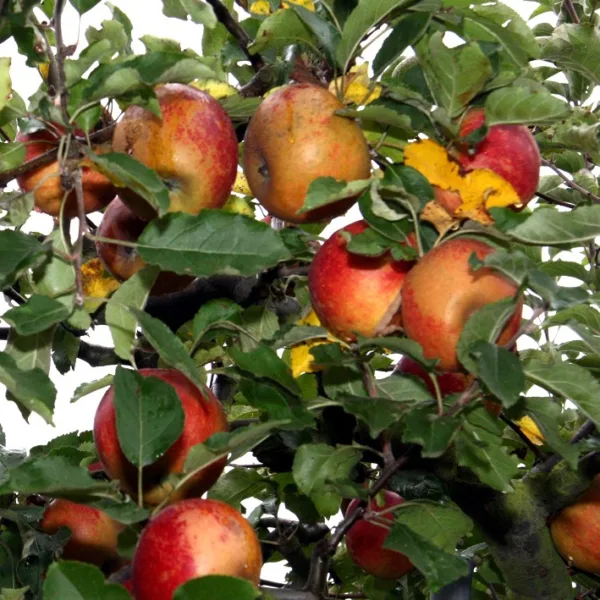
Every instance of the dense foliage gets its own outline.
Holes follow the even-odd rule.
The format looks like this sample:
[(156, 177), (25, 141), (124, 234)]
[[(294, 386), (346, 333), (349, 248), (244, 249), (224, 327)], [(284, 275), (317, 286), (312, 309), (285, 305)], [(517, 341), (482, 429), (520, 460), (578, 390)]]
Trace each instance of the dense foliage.
[[(546, 523), (586, 490), (600, 469), (597, 427), (600, 423), (600, 249), (599, 118), (593, 96), (600, 79), (600, 41), (595, 2), (588, 0), (540, 1), (531, 16), (551, 17), (533, 27), (500, 1), (465, 0), (243, 0), (164, 0), (164, 18), (194, 21), (202, 35), (202, 56), (173, 40), (144, 35), (145, 54), (132, 53), (132, 25), (124, 11), (112, 6), (113, 17), (87, 30), (77, 46), (64, 46), (61, 21), (65, 0), (0, 0), (0, 41), (13, 38), (42, 83), (26, 102), (11, 87), (21, 75), (0, 57), (0, 274), (0, 288), (11, 307), (3, 316), (0, 382), (26, 418), (34, 412), (51, 424), (58, 391), (49, 376), (51, 362), (65, 375), (82, 360), (93, 366), (115, 365), (115, 375), (82, 384), (72, 401), (85, 403), (89, 394), (113, 385), (119, 443), (140, 480), (125, 492), (100, 469), (88, 469), (98, 458), (92, 432), (71, 433), (25, 454), (7, 447), (0, 429), (0, 599), (127, 598), (128, 566), (103, 579), (131, 559), (148, 519), (169, 501), (144, 502), (142, 468), (158, 461), (181, 436), (185, 421), (179, 397), (160, 378), (139, 378), (135, 368), (176, 368), (201, 390), (208, 384), (223, 406), (230, 426), (191, 448), (180, 471), (168, 474), (169, 489), (178, 490), (206, 467), (227, 459), (229, 465), (207, 494), (244, 512), (242, 501), (253, 497), (257, 508), (244, 514), (261, 539), (264, 562), (284, 560), (290, 568), (283, 585), (212, 576), (186, 583), (174, 598), (394, 599), (511, 598), (554, 600), (595, 597), (600, 578), (560, 558)], [(455, 351), (465, 383), (445, 395), (435, 359), (397, 323), (368, 335), (348, 336), (323, 328), (311, 311), (308, 273), (327, 221), (292, 223), (267, 218), (241, 176), (244, 134), (259, 105), (292, 82), (320, 86), (344, 102), (337, 114), (362, 128), (373, 165), (371, 176), (347, 182), (321, 176), (310, 183), (303, 210), (327, 210), (344, 198), (355, 197), (368, 229), (341, 236), (351, 254), (366, 260), (420, 261), (452, 240), (480, 240), (495, 249), (485, 256), (469, 251), (469, 268), (512, 281), (514, 295), (467, 310)], [(241, 151), (237, 184), (225, 207), (186, 212), (168, 211), (177, 180), (110, 146), (123, 110), (138, 105), (161, 117), (160, 84), (192, 84), (217, 99), (233, 123)], [(145, 206), (143, 234), (115, 244), (137, 252), (146, 265), (121, 284), (97, 261), (101, 210), (85, 215), (86, 174), (95, 170)], [(468, 173), (447, 150), (461, 148), (472, 157), (493, 127), (528, 126), (539, 148), (544, 168), (532, 202), (487, 169)], [(121, 523), (117, 557), (107, 567), (59, 559), (69, 531), (43, 532), (39, 520), (53, 497), (99, 508)], [(348, 556), (344, 537), (359, 518), (377, 520), (372, 508), (385, 488), (404, 497), (387, 522), (386, 548), (404, 554), (416, 568), (392, 581), (366, 574)], [(28, 189), (23, 182), (33, 173), (54, 163), (62, 190), (50, 236), (23, 232), (34, 209), (51, 212), (35, 195), (44, 178)], [(187, 288), (163, 296), (150, 293), (165, 271), (196, 278)], [(89, 329), (109, 326), (114, 346), (100, 348), (81, 339)], [(394, 370), (400, 356), (408, 357), (432, 374), (432, 380)], [(485, 122), (466, 133), (460, 128), (472, 106), (485, 108)], [(521, 301), (525, 308), (516, 331), (505, 340), (499, 334)], [(352, 293), (334, 300), (359, 305), (371, 289), (358, 279)], [(437, 191), (461, 191), (463, 206), (445, 211)], [(432, 289), (453, 289), (453, 270), (432, 272)], [(83, 15), (101, 0), (68, 0)], [(383, 40), (367, 70), (362, 55), (376, 40)], [(29, 153), (40, 130), (51, 137), (37, 154)], [(584, 517), (591, 531), (600, 524), (600, 507)], [(330, 530), (328, 523), (352, 498), (358, 498)], [(295, 521), (278, 517), (282, 506), (295, 515)], [(290, 179), (305, 171), (288, 169)]]

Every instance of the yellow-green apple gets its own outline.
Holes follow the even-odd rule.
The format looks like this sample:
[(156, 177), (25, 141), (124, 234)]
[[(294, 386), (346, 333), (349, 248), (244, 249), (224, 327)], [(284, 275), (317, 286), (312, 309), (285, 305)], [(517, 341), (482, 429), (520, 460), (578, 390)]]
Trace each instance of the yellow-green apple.
[[(349, 555), (355, 564), (369, 574), (382, 579), (397, 579), (409, 572), (414, 568), (409, 559), (401, 553), (382, 547), (389, 533), (389, 529), (385, 525), (374, 523), (362, 518), (353, 525), (345, 536), (346, 544)], [(381, 512), (403, 503), (404, 499), (396, 493), (387, 490), (383, 492), (383, 500), (380, 505), (375, 498), (371, 499), (367, 510), (375, 516)], [(393, 512), (388, 512), (376, 518), (393, 525), (394, 520)], [(355, 498), (348, 506), (347, 513), (355, 509), (360, 501)]]
[[(146, 226), (148, 222), (138, 217), (117, 196), (107, 207), (97, 231), (97, 236), (128, 242), (136, 242)], [(135, 248), (101, 241), (96, 241), (96, 247), (97, 253), (107, 271), (120, 281), (125, 281), (147, 265), (139, 255)], [(169, 272), (161, 272), (151, 290), (151, 295), (159, 295), (178, 291), (186, 287), (193, 281), (193, 277)]]
[(308, 84), (297, 84), (284, 87), (266, 98), (251, 119), (244, 139), (243, 168), (253, 194), (273, 216), (294, 223), (314, 222), (335, 217), (345, 212), (355, 202), (355, 196), (308, 212), (297, 213), (303, 205), (309, 185), (318, 177), (331, 177), (337, 180), (350, 181), (369, 178), (371, 169), (369, 149), (361, 129), (355, 121), (335, 114), (336, 111), (344, 108), (343, 104), (325, 88)]
[(63, 550), (63, 558), (70, 560), (76, 560), (102, 566), (106, 561), (118, 558), (117, 549), (118, 535), (125, 527), (111, 518), (104, 512), (96, 508), (61, 499), (57, 499), (50, 503), (44, 512), (41, 524), (42, 529), (45, 533), (52, 534), (56, 533), (60, 527), (68, 527), (71, 532), (71, 536)]
[[(156, 377), (170, 384), (176, 391), (181, 401), (185, 417), (183, 432), (175, 443), (157, 461), (143, 469), (143, 501), (150, 505), (157, 505), (168, 497), (170, 503), (183, 498), (200, 496), (212, 486), (221, 474), (226, 464), (225, 458), (214, 463), (203, 469), (174, 492), (172, 484), (165, 481), (169, 474), (181, 472), (190, 447), (203, 442), (214, 433), (228, 431), (228, 425), (221, 403), (208, 388), (200, 389), (178, 370), (172, 369), (142, 369), (137, 372), (144, 377)], [(114, 388), (112, 385), (102, 398), (95, 416), (93, 432), (97, 453), (107, 475), (114, 480), (118, 480), (123, 490), (132, 495), (136, 496), (138, 470), (125, 456), (120, 445), (117, 432), (114, 398)]]
[[(128, 154), (156, 171), (170, 190), (170, 211), (182, 211), (195, 215), (205, 208), (221, 208), (228, 199), (236, 177), (238, 158), (238, 143), (231, 120), (219, 102), (206, 93), (191, 86), (174, 83), (160, 85), (156, 90), (162, 118), (139, 106), (129, 106), (116, 127), (113, 139), (113, 150)], [(146, 202), (131, 190), (123, 189), (119, 194), (135, 213), (144, 218), (151, 218), (155, 213)]]
[[(492, 125), (483, 139), (475, 145), (472, 152), (464, 145), (458, 145), (452, 153), (466, 172), (476, 169), (488, 169), (499, 175), (513, 186), (521, 202), (519, 208), (523, 208), (534, 196), (539, 182), (541, 162), (541, 156), (535, 139), (527, 127), (520, 125)], [(459, 135), (464, 138), (485, 124), (485, 112), (483, 108), (475, 108), (468, 111), (461, 123)], [(462, 201), (458, 193), (435, 188), (436, 201), (452, 214), (461, 205)]]
[[(456, 347), (466, 322), (473, 313), (488, 304), (504, 299), (515, 297), (518, 291), (517, 285), (499, 273), (485, 266), (475, 271), (469, 266), (469, 258), (474, 253), (480, 261), (495, 251), (492, 247), (480, 241), (463, 237), (453, 239), (438, 246), (426, 254), (408, 274), (402, 288), (402, 323), (407, 336), (421, 345), (426, 358), (439, 359), (438, 367), (439, 371), (458, 371), (460, 367), (457, 356)], [(498, 344), (505, 344), (517, 332), (521, 321), (522, 303), (518, 303), (517, 307), (497, 339)]]
[[(57, 160), (48, 164), (28, 172), (16, 179), (22, 192), (34, 192), (34, 204), (39, 211), (54, 216), (59, 215), (65, 191), (61, 183), (59, 164)], [(83, 159), (82, 164), (82, 178), (84, 205), (86, 214), (102, 209), (115, 197), (116, 191), (114, 185), (104, 175), (93, 169), (90, 161)], [(25, 144), (25, 161), (30, 161), (49, 151), (58, 147), (60, 141), (59, 132), (62, 133), (62, 127), (56, 133), (45, 130), (41, 130), (17, 136), (16, 140)], [(69, 217), (77, 216), (77, 199), (74, 189), (67, 197), (64, 214)], [(94, 146), (94, 152), (101, 153), (108, 151), (108, 146)]]
[(261, 548), (255, 531), (237, 510), (224, 502), (200, 499), (187, 499), (172, 505), (158, 513), (149, 523), (141, 534), (133, 560), (133, 587), (136, 600), (171, 600), (176, 589), (189, 580), (208, 575), (227, 575), (246, 579), (258, 586), (262, 563)]
[(600, 536), (600, 476), (596, 476), (590, 488), (571, 505), (560, 511), (550, 524), (550, 530), (555, 545), (558, 551), (565, 560), (577, 568), (593, 573), (600, 573), (600, 550), (598, 543)]
[(355, 236), (363, 232), (370, 226), (364, 221), (358, 221), (347, 226), (332, 235), (318, 251), (312, 263), (309, 276), (309, 288), (312, 305), (321, 323), (337, 337), (350, 341), (356, 339), (356, 333), (369, 337), (384, 334), (400, 326), (400, 311), (401, 289), (413, 262), (394, 260), (390, 253), (375, 257), (352, 254), (347, 248), (347, 242), (341, 232), (347, 232)]

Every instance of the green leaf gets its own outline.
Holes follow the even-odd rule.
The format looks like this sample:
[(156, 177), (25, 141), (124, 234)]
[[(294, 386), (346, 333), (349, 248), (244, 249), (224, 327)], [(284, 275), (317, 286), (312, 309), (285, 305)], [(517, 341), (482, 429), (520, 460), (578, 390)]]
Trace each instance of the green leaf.
[(507, 234), (517, 240), (528, 244), (539, 245), (556, 245), (588, 241), (600, 236), (600, 203), (589, 206), (582, 206), (566, 212), (559, 212), (552, 208), (540, 208), (536, 210), (521, 224), (509, 230)]
[[(339, 115), (350, 118), (355, 118), (384, 125), (388, 125), (397, 129), (408, 133), (414, 130), (412, 126), (410, 117), (406, 115), (400, 114), (396, 111), (383, 105), (377, 104), (371, 104), (360, 109), (345, 108), (335, 112)], [(363, 192), (361, 185), (357, 193)], [(363, 180), (356, 180), (360, 182)], [(357, 182), (350, 182), (352, 184)]]
[(14, 397), (21, 404), (29, 411), (35, 412), (41, 416), (47, 423), (52, 424), (52, 418), (56, 396), (56, 389), (45, 371), (38, 367), (25, 370), (19, 368), (14, 358), (5, 352), (0, 352), (0, 381)]
[(0, 485), (0, 494), (17, 493), (26, 495), (36, 493), (57, 497), (75, 499), (82, 496), (93, 494), (105, 495), (113, 490), (114, 486), (109, 482), (98, 481), (92, 478), (86, 468), (74, 464), (64, 456), (56, 455), (31, 457), (26, 461), (9, 471), (9, 480)]
[(342, 32), (342, 37), (336, 51), (337, 63), (342, 66), (342, 72), (346, 72), (349, 64), (353, 57), (356, 53), (360, 44), (368, 34), (370, 30), (378, 24), (393, 11), (401, 8), (405, 5), (409, 4), (411, 0), (359, 0), (358, 4), (350, 14), (344, 24)]
[(391, 32), (381, 45), (381, 47), (373, 61), (374, 76), (377, 77), (398, 60), (406, 49), (417, 41), (424, 33), (427, 29), (431, 16), (429, 13), (424, 12), (408, 14), (400, 19), (394, 27)]
[(283, 329), (272, 344), (273, 349), (278, 349), (292, 346), (307, 341), (319, 339), (325, 339), (330, 335), (324, 327), (308, 326), (293, 326), (284, 330)]
[(428, 49), (422, 43), (417, 51), (433, 94), (438, 104), (446, 109), (450, 117), (457, 117), (469, 103), (482, 89), (492, 74), (492, 67), (488, 58), (482, 51), (479, 45), (475, 42), (452, 49), (444, 45), (442, 32), (437, 32), (429, 40)]
[(362, 454), (359, 449), (348, 446), (339, 446), (335, 448), (324, 444), (306, 444), (299, 447), (294, 458), (293, 475), (299, 489), (312, 500), (320, 514), (326, 517), (332, 516), (338, 512), (340, 504), (342, 498), (336, 488), (330, 484), (341, 483), (347, 483), (351, 471), (360, 460)]
[(437, 363), (437, 359), (425, 359), (422, 348), (418, 343), (406, 338), (389, 337), (371, 338), (365, 338), (359, 337), (358, 342), (358, 346), (360, 350), (365, 350), (373, 347), (385, 349), (393, 352), (408, 356), (427, 368), (433, 368)]
[(170, 203), (169, 192), (166, 186), (155, 171), (151, 169), (131, 156), (121, 153), (108, 153), (100, 155), (89, 152), (88, 156), (101, 172), (105, 175), (118, 187), (125, 187), (131, 190), (143, 198), (162, 216), (168, 211)]
[(0, 194), (0, 208), (6, 209), (7, 213), (0, 219), (0, 224), (5, 224), (17, 228), (22, 227), (29, 218), (34, 208), (35, 201), (33, 193), (11, 192), (4, 192)]
[(115, 584), (106, 583), (104, 573), (97, 567), (92, 565), (74, 561), (59, 561), (51, 564), (44, 581), (44, 599), (49, 600), (131, 600), (131, 596), (123, 586)]
[(600, 426), (600, 405), (598, 401), (600, 394), (600, 384), (587, 369), (574, 364), (564, 362), (547, 364), (535, 358), (527, 363), (524, 368), (526, 378), (551, 393), (572, 401), (590, 419), (598, 426)]
[(423, 402), (431, 400), (431, 395), (424, 384), (420, 379), (408, 377), (397, 374), (393, 374), (388, 377), (376, 380), (376, 386), (379, 395), (396, 401), (405, 402)]
[(340, 33), (334, 26), (314, 12), (308, 10), (302, 6), (290, 2), (286, 8), (293, 10), (315, 36), (317, 44), (323, 50), (330, 65), (335, 65), (335, 51), (340, 40)]
[(0, 144), (0, 172), (8, 171), (21, 165), (25, 159), (26, 147), (24, 143), (18, 142), (4, 142)]
[[(595, 335), (586, 327), (577, 323), (571, 322), (569, 325), (570, 329), (580, 336), (586, 348), (586, 352), (600, 356), (600, 335)], [(597, 333), (600, 333), (599, 329)]]
[(569, 113), (569, 105), (564, 101), (554, 96), (544, 87), (523, 87), (515, 85), (509, 87), (505, 87), (494, 91), (487, 97), (485, 105), (486, 124), (489, 126), (501, 124), (521, 124), (532, 125), (553, 123), (565, 118)]
[(183, 343), (163, 322), (136, 308), (129, 308), (139, 323), (146, 338), (157, 351), (162, 360), (185, 375), (201, 389), (204, 389), (204, 383), (200, 377), (199, 370), (194, 361), (189, 355), (187, 349)]
[(177, 18), (183, 20), (188, 20), (188, 16), (194, 22), (205, 26), (210, 29), (216, 28), (217, 23), (217, 19), (212, 6), (201, 0), (163, 0), (163, 13), (167, 16)]
[(414, 565), (424, 576), (432, 590), (436, 591), (443, 587), (464, 576), (468, 573), (468, 566), (466, 561), (441, 549), (409, 526), (402, 523), (396, 523), (392, 527), (384, 543), (384, 548), (397, 551), (407, 556)]
[(33, 268), (41, 264), (48, 255), (51, 246), (41, 244), (34, 236), (15, 231), (5, 229), (0, 232), (0, 289), (4, 289), (12, 285), (15, 280), (28, 269)]
[(144, 231), (138, 240), (138, 250), (142, 258), (148, 263), (157, 264), (164, 270), (204, 277), (216, 274), (254, 275), (291, 257), (279, 234), (267, 225), (245, 216), (228, 213), (218, 210), (204, 210), (198, 215), (191, 215), (183, 213), (171, 213), (160, 219), (153, 220)]
[(54, 332), (54, 336), (52, 346), (52, 359), (55, 366), (60, 373), (64, 375), (75, 368), (75, 365), (81, 345), (81, 341), (79, 337), (75, 336), (63, 327), (57, 327)]
[(450, 553), (454, 552), (459, 541), (471, 532), (473, 528), (473, 523), (469, 517), (465, 515), (457, 505), (451, 502), (440, 504), (427, 501), (413, 501), (403, 507), (395, 513), (395, 521), (408, 527), (441, 549)]
[(199, 342), (207, 331), (217, 323), (223, 321), (227, 321), (234, 317), (239, 316), (242, 310), (240, 306), (232, 301), (226, 299), (210, 300), (201, 307), (195, 316), (193, 322), (193, 334), (195, 343)]
[(458, 418), (437, 415), (434, 405), (430, 404), (426, 406), (413, 408), (406, 416), (403, 421), (404, 428), (402, 438), (405, 443), (415, 443), (422, 446), (422, 456), (429, 458), (435, 458), (440, 456), (448, 449), (454, 438), (461, 423)]
[(307, 43), (313, 48), (316, 40), (311, 30), (294, 10), (279, 10), (266, 18), (261, 24), (255, 37), (255, 41), (249, 46), (250, 53), (257, 53), (262, 52), (268, 49), (280, 49), (289, 45)]
[(288, 399), (273, 386), (258, 382), (244, 379), (239, 383), (239, 390), (250, 405), (259, 409), (267, 414), (268, 419), (273, 420), (289, 420), (290, 424), (289, 428), (296, 427), (294, 428), (302, 429), (315, 426), (313, 415), (301, 405), (297, 399)]
[(84, 383), (80, 385), (76, 388), (71, 401), (73, 403), (88, 395), (106, 387), (112, 385), (114, 377), (111, 373), (102, 378), (88, 383)]
[(8, 104), (12, 88), (12, 84), (10, 75), (11, 57), (2, 57), (0, 60), (0, 110), (4, 109)]
[(75, 8), (80, 15), (84, 14), (98, 4), (102, 0), (70, 0), (71, 5)]
[(561, 408), (560, 404), (547, 397), (536, 398), (532, 397), (524, 397), (523, 404), (525, 413), (532, 418), (539, 428), (545, 439), (545, 443), (555, 452), (569, 463), (573, 469), (577, 468), (578, 450), (576, 445), (570, 444), (562, 438), (558, 426), (561, 414)]
[(404, 414), (409, 410), (410, 406), (406, 404), (385, 398), (374, 398), (362, 396), (346, 396), (336, 397), (341, 403), (345, 411), (354, 415), (368, 426), (370, 434), (374, 439), (383, 431), (398, 422)]
[(497, 3), (492, 5), (476, 6), (471, 9), (465, 9), (461, 10), (465, 20), (464, 26), (466, 35), (473, 40), (498, 43), (503, 50), (504, 55), (519, 67), (527, 68), (530, 59), (540, 58), (540, 50), (535, 36), (529, 27), (516, 11), (503, 4)]
[(227, 433), (215, 434), (204, 443), (195, 445), (190, 449), (184, 465), (184, 473), (191, 473), (217, 461), (231, 453), (230, 461), (243, 455), (266, 439), (276, 430), (289, 424), (288, 420), (272, 421), (252, 425)]
[(555, 29), (552, 36), (541, 40), (542, 52), (541, 58), (555, 63), (560, 67), (578, 72), (596, 84), (600, 84), (600, 37), (595, 27), (590, 24), (574, 24), (564, 23)]
[(481, 405), (470, 411), (455, 439), (457, 463), (472, 470), (484, 484), (504, 492), (512, 491), (510, 480), (517, 475), (519, 459), (515, 456), (508, 454), (506, 449), (502, 445), (502, 428), (496, 418), (489, 414), (486, 408)]
[(249, 498), (260, 498), (264, 493), (272, 488), (273, 484), (259, 474), (256, 469), (234, 468), (221, 476), (208, 492), (208, 498), (225, 502), (240, 511), (242, 501)]
[(303, 213), (338, 201), (358, 195), (370, 187), (371, 183), (370, 179), (350, 181), (352, 182), (338, 181), (331, 177), (319, 177), (312, 182), (309, 187), (303, 205), (298, 211), (298, 213)]
[[(53, 255), (51, 259), (33, 271), (32, 288), (35, 293), (51, 297), (66, 306), (71, 314), (67, 322), (73, 327), (86, 331), (91, 325), (91, 320), (88, 314), (81, 308), (73, 312), (75, 283), (76, 279), (74, 265), (62, 256)], [(53, 247), (64, 255), (70, 252), (63, 241), (60, 230), (56, 229), (46, 238), (45, 245), (51, 241)]]
[(168, 383), (156, 377), (143, 377), (135, 371), (123, 369), (120, 365), (116, 371), (114, 383), (114, 401), (119, 444), (128, 460), (136, 467), (144, 467), (156, 462), (182, 434), (185, 417), (181, 401), (175, 389)]
[(121, 285), (108, 302), (106, 310), (106, 322), (110, 329), (114, 345), (115, 353), (122, 359), (132, 361), (137, 324), (135, 317), (131, 313), (129, 308), (143, 308), (148, 298), (153, 285), (159, 274), (159, 269), (155, 266), (147, 266), (136, 273)]
[(477, 364), (477, 373), (478, 377), (492, 394), (502, 402), (503, 406), (508, 408), (517, 403), (525, 389), (525, 379), (521, 362), (515, 353), (491, 343), (484, 341), (478, 341), (471, 345), (471, 354), (475, 357)]
[(61, 303), (47, 296), (32, 295), (25, 304), (11, 309), (4, 314), (2, 318), (12, 326), (21, 335), (31, 335), (44, 331), (53, 325), (66, 319), (70, 313), (69, 309)]
[(262, 592), (257, 589), (252, 583), (246, 580), (229, 576), (217, 575), (210, 575), (195, 579), (187, 582), (178, 588), (173, 596), (173, 600), (198, 600), (200, 597), (203, 600), (227, 600), (231, 599), (240, 600), (257, 600), (263, 597)]
[(514, 313), (516, 303), (514, 298), (507, 298), (484, 306), (470, 315), (463, 329), (457, 345), (457, 354), (459, 362), (470, 372), (477, 374), (477, 362), (471, 355), (472, 344), (479, 341), (494, 342), (502, 331), (507, 321)]
[(543, 326), (547, 327), (570, 324), (571, 320), (586, 326), (595, 332), (600, 333), (600, 313), (597, 309), (590, 306), (581, 305), (567, 308), (559, 311), (544, 321)]
[(298, 385), (291, 372), (288, 366), (277, 354), (273, 349), (264, 344), (260, 344), (255, 349), (245, 352), (235, 347), (228, 348), (228, 353), (239, 368), (250, 373), (255, 377), (272, 379), (278, 383), (295, 395), (300, 395), (300, 391)]

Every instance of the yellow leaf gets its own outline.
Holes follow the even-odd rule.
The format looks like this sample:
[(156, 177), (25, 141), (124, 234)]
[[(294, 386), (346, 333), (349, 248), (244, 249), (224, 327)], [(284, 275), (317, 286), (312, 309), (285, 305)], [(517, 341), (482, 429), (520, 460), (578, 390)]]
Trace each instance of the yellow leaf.
[(244, 198), (235, 195), (231, 195), (223, 207), (224, 211), (236, 214), (242, 214), (250, 217), (254, 217), (255, 213), (254, 209), (252, 205), (249, 201)]
[(363, 105), (369, 104), (381, 96), (382, 90), (381, 85), (377, 84), (369, 91), (371, 83), (368, 72), (369, 63), (365, 63), (352, 67), (345, 77), (340, 77), (330, 83), (329, 90), (331, 93), (337, 96), (338, 90), (344, 88), (344, 92), (342, 102)]
[(249, 8), (249, 13), (256, 15), (269, 15), (272, 11), (270, 3), (266, 0), (256, 0)]
[(289, 4), (294, 4), (302, 7), (312, 12), (315, 12), (316, 8), (313, 0), (290, 0), (282, 2), (282, 8), (289, 8)]
[(430, 201), (424, 208), (421, 214), (421, 219), (432, 223), (440, 235), (444, 235), (449, 231), (455, 228), (459, 225), (461, 220), (451, 215), (439, 204), (435, 201)]
[(102, 299), (106, 298), (111, 294), (119, 287), (119, 282), (107, 273), (99, 259), (95, 258), (84, 263), (81, 268), (83, 288), (84, 295), (87, 297), (85, 301), (85, 309), (89, 312), (95, 311), (101, 304), (101, 302), (95, 302), (93, 298)]
[(281, 85), (283, 86), (277, 86), (269, 90), (263, 94), (263, 98), (267, 98), (268, 97), (274, 93), (286, 86)]
[(535, 422), (531, 417), (525, 416), (515, 422), (519, 427), (525, 436), (536, 446), (540, 446), (544, 444), (545, 438)]
[(240, 194), (251, 197), (252, 193), (249, 187), (247, 179), (245, 175), (242, 171), (238, 171), (236, 177), (233, 187), (233, 191)]
[[(292, 373), (294, 377), (298, 377), (304, 373), (313, 373), (322, 370), (313, 364), (313, 357), (310, 350), (316, 346), (331, 341), (338, 341), (335, 337), (328, 335), (327, 340), (320, 339), (316, 340), (311, 340), (294, 345), (290, 350), (291, 366)], [(297, 325), (310, 326), (314, 326), (318, 327), (322, 325), (313, 309), (306, 317), (298, 321)]]
[(221, 99), (236, 94), (237, 90), (228, 83), (213, 79), (207, 79), (203, 80), (197, 80), (190, 83), (191, 86), (196, 88), (209, 94), (216, 99)]
[(433, 140), (427, 139), (412, 143), (405, 148), (404, 155), (405, 164), (417, 170), (434, 186), (444, 191), (458, 194), (458, 203), (456, 207), (443, 206), (450, 215), (460, 220), (468, 218), (484, 224), (491, 224), (493, 221), (488, 211), (491, 207), (504, 207), (520, 204), (520, 198), (511, 184), (495, 172), (487, 169), (476, 169), (464, 173), (459, 163), (455, 161), (445, 148)]
[(50, 69), (50, 63), (45, 62), (47, 63), (40, 63), (37, 65), (38, 71), (40, 74), (44, 82), (47, 82), (48, 80)]

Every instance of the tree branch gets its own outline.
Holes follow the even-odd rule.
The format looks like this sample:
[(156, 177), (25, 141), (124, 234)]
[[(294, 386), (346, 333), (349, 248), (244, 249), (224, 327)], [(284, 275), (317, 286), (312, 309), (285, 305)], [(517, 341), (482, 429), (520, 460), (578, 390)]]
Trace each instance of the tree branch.
[[(55, 161), (57, 157), (58, 150), (58, 146), (33, 159), (24, 163), (13, 169), (3, 172), (0, 176), (0, 188), (5, 186), (11, 181), (31, 171), (47, 165)], [(109, 141), (112, 137), (113, 131), (117, 123), (113, 123), (89, 136), (90, 142), (100, 144)], [(67, 158), (74, 158), (82, 156), (79, 150), (74, 143), (71, 147)], [(86, 142), (77, 138), (77, 141), (84, 146)]]
[(553, 170), (556, 174), (560, 176), (567, 186), (568, 187), (577, 191), (587, 198), (590, 199), (596, 203), (600, 203), (600, 197), (587, 190), (565, 175), (555, 164), (548, 160), (542, 158), (542, 164), (548, 167)]
[(55, 57), (55, 74), (56, 80), (55, 82), (57, 95), (60, 101), (60, 105), (65, 123), (69, 123), (68, 106), (68, 92), (66, 86), (66, 78), (65, 74), (64, 61), (66, 57), (66, 48), (64, 42), (62, 28), (62, 13), (67, 0), (56, 0), (53, 17), (57, 51)]
[(265, 65), (264, 61), (258, 53), (254, 54), (250, 53), (248, 48), (252, 41), (246, 32), (235, 20), (225, 5), (219, 0), (206, 0), (212, 7), (218, 20), (222, 23), (229, 32), (236, 40), (256, 72), (260, 71)]
[(579, 24), (580, 20), (572, 1), (573, 0), (563, 0), (563, 7), (565, 8), (571, 19), (572, 23)]

